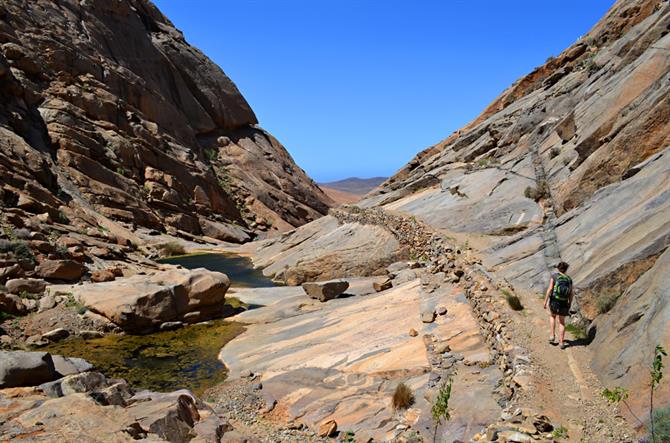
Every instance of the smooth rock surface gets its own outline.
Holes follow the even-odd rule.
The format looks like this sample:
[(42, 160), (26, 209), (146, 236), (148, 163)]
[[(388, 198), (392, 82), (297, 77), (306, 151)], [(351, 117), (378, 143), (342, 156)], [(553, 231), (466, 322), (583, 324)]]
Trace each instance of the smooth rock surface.
[(127, 332), (138, 333), (145, 333), (157, 330), (162, 323), (178, 321), (195, 322), (223, 316), (225, 294), (230, 285), (228, 277), (222, 273), (212, 272), (201, 268), (192, 270), (180, 269), (161, 271), (151, 275), (139, 275), (110, 282), (71, 287), (73, 295), (83, 304), (91, 310), (106, 317)]

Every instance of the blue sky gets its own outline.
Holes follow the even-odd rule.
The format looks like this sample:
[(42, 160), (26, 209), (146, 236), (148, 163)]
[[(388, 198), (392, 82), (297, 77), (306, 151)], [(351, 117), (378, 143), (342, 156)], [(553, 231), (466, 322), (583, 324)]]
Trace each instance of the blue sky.
[(517, 79), (573, 43), (590, 29), (612, 4), (613, 0), (475, 0), (459, 1), (339, 0), (153, 0), (185, 35), (188, 42), (202, 50), (231, 77), (253, 108), (261, 124), (284, 144), (299, 165), (320, 182), (355, 176), (364, 177), (391, 175), (421, 150), (439, 141), (477, 116), (496, 96)]

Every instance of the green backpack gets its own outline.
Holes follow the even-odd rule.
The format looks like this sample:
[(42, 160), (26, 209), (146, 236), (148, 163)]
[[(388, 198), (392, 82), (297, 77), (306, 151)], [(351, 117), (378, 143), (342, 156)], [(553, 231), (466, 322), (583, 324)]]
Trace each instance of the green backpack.
[(561, 274), (555, 274), (554, 277), (554, 285), (553, 290), (552, 297), (558, 300), (565, 301), (569, 300), (569, 296), (571, 291), (572, 282), (571, 278), (565, 275)]

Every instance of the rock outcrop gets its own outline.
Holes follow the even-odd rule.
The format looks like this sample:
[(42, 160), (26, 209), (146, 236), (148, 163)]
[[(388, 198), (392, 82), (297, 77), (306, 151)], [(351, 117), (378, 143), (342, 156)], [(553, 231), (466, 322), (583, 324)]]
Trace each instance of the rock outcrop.
[[(0, 439), (7, 441), (33, 435), (44, 441), (90, 441), (123, 442), (141, 440), (180, 442), (197, 441), (218, 442), (232, 427), (190, 391), (182, 390), (166, 393), (145, 391), (137, 392), (123, 380), (109, 379), (97, 372), (84, 372), (90, 369), (83, 360), (75, 362), (78, 367), (72, 374), (63, 377), (55, 371), (53, 362), (58, 358), (47, 353), (0, 352), (0, 403), (4, 404), (0, 411)], [(23, 388), (5, 389), (13, 386), (26, 386)]]
[(330, 200), (297, 165), (279, 142), (257, 125), (257, 118), (232, 81), (202, 53), (188, 44), (179, 30), (148, 0), (64, 2), (11, 0), (0, 5), (0, 202), (20, 219), (50, 224), (68, 221), (81, 229), (112, 223), (210, 236), (229, 241), (245, 241), (253, 231), (286, 230), (326, 214)]
[(593, 321), (595, 368), (606, 386), (622, 384), (633, 392), (645, 389), (647, 373), (640, 369), (648, 366), (657, 343), (670, 349), (670, 334), (660, 323), (667, 315), (669, 299), (661, 289), (670, 237), (670, 87), (670, 34), (670, 4), (653, 0), (620, 0), (592, 30), (557, 57), (553, 57), (502, 93), (478, 118), (443, 141), (422, 152), (358, 205), (369, 208), (378, 206), (415, 216), (479, 250), (486, 270), (513, 283), (516, 291), (532, 297), (545, 290), (550, 267), (562, 259), (570, 263), (577, 290), (578, 312), (588, 321)]
[(297, 285), (309, 281), (326, 280), (349, 276), (365, 276), (373, 274), (385, 274), (385, 267), (406, 255), (406, 251), (392, 233), (381, 227), (351, 222), (342, 223), (335, 217), (330, 215), (276, 238), (250, 244), (249, 249), (252, 253), (255, 266), (263, 268), (263, 274), (291, 285)]
[(145, 333), (157, 331), (163, 324), (177, 321), (193, 323), (223, 316), (225, 294), (230, 285), (228, 277), (224, 274), (200, 269), (192, 270), (178, 269), (157, 272), (151, 275), (139, 275), (111, 282), (75, 286), (72, 290), (73, 296), (89, 309), (106, 317), (126, 332), (137, 333)]
[[(366, 259), (369, 248), (355, 249), (353, 239), (359, 244), (391, 235), (398, 243), (398, 251), (419, 261), (429, 258), (436, 272), (443, 272), (447, 282), (458, 283), (464, 276), (462, 270), (453, 269), (452, 255), (474, 248), (485, 272), (512, 285), (515, 294), (533, 300), (546, 290), (550, 269), (561, 260), (569, 261), (577, 292), (575, 321), (592, 324), (593, 365), (605, 386), (622, 385), (635, 393), (647, 387), (647, 368), (657, 344), (670, 348), (670, 334), (659, 323), (667, 317), (668, 297), (661, 291), (670, 236), (670, 87), (670, 34), (670, 4), (651, 0), (619, 0), (594, 29), (557, 57), (551, 59), (502, 93), (478, 118), (443, 141), (420, 153), (406, 166), (349, 211), (331, 210), (331, 216), (306, 225), (281, 238), (261, 244), (254, 252), (254, 262), (270, 275), (287, 276), (286, 283), (297, 284), (310, 279), (377, 274), (378, 263), (368, 268), (355, 268), (349, 264)], [(459, 247), (435, 251), (434, 239), (420, 229), (421, 222), (450, 237)], [(402, 269), (392, 286), (417, 278), (414, 269)], [(646, 407), (634, 401), (638, 415)], [(434, 312), (428, 311), (425, 320), (435, 320)], [(327, 262), (330, 274), (321, 276)]]

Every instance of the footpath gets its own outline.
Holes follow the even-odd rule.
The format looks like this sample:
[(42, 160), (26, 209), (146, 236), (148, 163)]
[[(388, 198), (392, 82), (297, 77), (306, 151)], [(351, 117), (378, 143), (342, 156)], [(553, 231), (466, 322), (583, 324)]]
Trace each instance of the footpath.
[[(383, 226), (395, 235), (401, 245), (408, 248), (410, 257), (419, 261), (432, 273), (451, 283), (458, 283), (462, 288), (480, 325), (481, 332), (488, 344), (494, 361), (505, 375), (499, 392), (504, 408), (499, 420), (483, 428), (472, 440), (479, 442), (505, 441), (510, 442), (561, 441), (599, 443), (636, 442), (635, 433), (615, 406), (609, 404), (601, 395), (603, 388), (590, 368), (591, 352), (586, 341), (568, 337), (569, 347), (563, 350), (548, 344), (548, 316), (543, 307), (543, 294), (534, 294), (521, 288), (513, 288), (509, 283), (484, 270), (476, 251), (459, 249), (450, 239), (413, 217), (376, 208), (343, 207), (330, 212), (341, 221)], [(515, 312), (508, 300), (516, 296), (524, 308)], [(428, 349), (437, 364), (440, 358), (432, 349)]]

